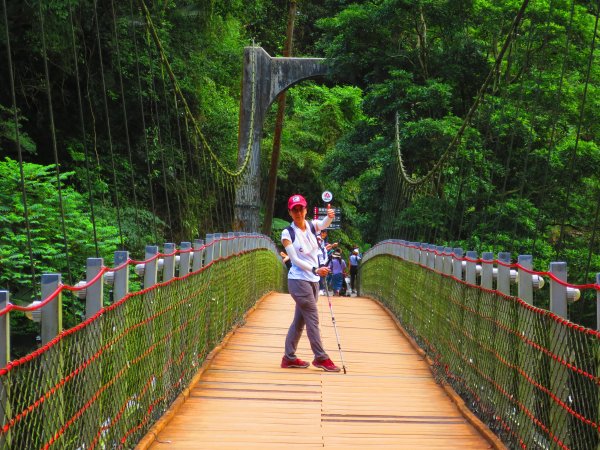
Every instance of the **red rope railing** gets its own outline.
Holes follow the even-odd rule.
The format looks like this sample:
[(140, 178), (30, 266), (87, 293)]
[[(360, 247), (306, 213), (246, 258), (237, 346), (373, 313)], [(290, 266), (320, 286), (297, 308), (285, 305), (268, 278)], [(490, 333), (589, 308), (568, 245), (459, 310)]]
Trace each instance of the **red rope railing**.
[[(250, 306), (267, 291), (282, 289), (284, 267), (270, 245), (266, 248), (258, 246), (226, 256), (219, 256), (197, 270), (128, 294), (113, 304), (104, 307), (91, 317), (71, 329), (65, 330), (49, 342), (27, 355), (9, 363), (0, 370), (0, 443), (6, 448), (132, 448), (187, 384), (208, 353), (243, 316)], [(76, 287), (61, 285), (48, 298), (55, 298), (64, 290), (79, 290), (101, 281), (102, 275), (111, 270), (121, 270), (132, 264), (147, 264), (160, 257), (174, 257), (181, 251), (158, 255), (144, 261), (129, 260), (113, 269), (104, 267), (85, 285)], [(202, 251), (217, 243), (213, 242), (193, 251)], [(20, 309), (10, 305), (2, 313)]]
[[(389, 241), (374, 247), (371, 254), (364, 257), (360, 275), (361, 293), (378, 298), (395, 313), (402, 324), (432, 359), (436, 378), (452, 385), (465, 401), (510, 448), (558, 448), (565, 449), (596, 448), (600, 443), (600, 409), (597, 400), (600, 396), (600, 364), (597, 357), (600, 347), (600, 333), (570, 321), (552, 312), (532, 305), (514, 296), (467, 282), (456, 276), (432, 269), (430, 259), (425, 266), (417, 250), (432, 252), (439, 257), (452, 256), (454, 261), (466, 261), (472, 264), (494, 264), (526, 271), (537, 276), (549, 276), (548, 272), (538, 272), (507, 262), (458, 257), (452, 253)], [(576, 289), (598, 289), (598, 285), (575, 285), (550, 277), (560, 285)], [(413, 250), (414, 254), (398, 252), (385, 244), (402, 245)]]

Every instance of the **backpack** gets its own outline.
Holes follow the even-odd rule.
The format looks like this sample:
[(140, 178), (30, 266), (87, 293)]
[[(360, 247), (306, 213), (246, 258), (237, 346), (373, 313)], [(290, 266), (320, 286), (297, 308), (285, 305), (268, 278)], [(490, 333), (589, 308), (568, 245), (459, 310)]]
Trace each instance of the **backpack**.
[[(290, 239), (292, 243), (295, 241), (295, 231), (291, 224), (289, 226), (285, 228), (288, 232), (290, 236)], [(329, 263), (329, 258), (326, 252), (323, 255), (323, 260), (320, 260), (320, 267), (327, 266)], [(314, 235), (317, 240), (317, 244), (318, 243), (318, 239), (315, 226), (314, 225), (312, 221), (308, 221), (309, 226), (311, 231)]]
[[(295, 240), (295, 232), (294, 228), (290, 225), (284, 229), (288, 230), (292, 244)], [(315, 236), (315, 238), (317, 237), (316, 233), (316, 229), (312, 221), (308, 221), (309, 226), (311, 231)]]

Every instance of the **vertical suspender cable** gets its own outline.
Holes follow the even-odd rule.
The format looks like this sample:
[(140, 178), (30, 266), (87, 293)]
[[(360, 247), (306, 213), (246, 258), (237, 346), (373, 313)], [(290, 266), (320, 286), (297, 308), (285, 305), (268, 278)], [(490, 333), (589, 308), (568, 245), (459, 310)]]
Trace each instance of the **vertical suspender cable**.
[[(210, 179), (213, 189), (213, 193), (215, 192), (214, 183), (214, 179), (212, 175), (212, 167), (209, 168), (208, 164), (212, 164), (212, 160), (209, 160), (207, 164), (205, 152), (201, 152), (202, 160), (202, 167), (209, 172), (210, 176), (202, 176), (202, 179), (207, 181), (205, 185), (207, 193), (208, 191), (208, 180)], [(207, 227), (210, 221), (210, 232), (215, 231), (214, 216), (212, 213), (212, 208), (205, 208), (208, 209), (208, 216)], [(198, 135), (194, 133), (194, 145), (196, 156), (198, 152), (200, 145), (198, 141)], [(206, 197), (208, 198), (208, 194)]]
[(129, 2), (131, 19), (130, 18), (132, 38), (134, 45), (136, 68), (136, 74), (140, 112), (143, 130), (144, 144), (149, 192), (150, 196), (152, 215), (153, 232), (154, 242), (158, 244), (157, 220), (156, 222), (157, 215), (154, 196), (149, 154), (147, 131), (145, 117), (145, 111), (143, 103), (142, 93), (141, 78), (139, 64), (140, 57), (137, 42), (137, 35), (135, 31), (135, 24), (132, 1)]
[(69, 249), (66, 230), (64, 206), (62, 194), (57, 144), (51, 91), (45, 35), (43, 12), (41, 2), (39, 4), (40, 23), (45, 79), (48, 105), (52, 145), (56, 170), (57, 188), (61, 218), (61, 225), (63, 236), (63, 244), (65, 255), (69, 284), (73, 284), (70, 264)]
[[(535, 112), (535, 110), (528, 107), (527, 106), (526, 111), (532, 117), (529, 121), (529, 130), (524, 161), (521, 170), (520, 182), (518, 194), (518, 199), (523, 199), (523, 195), (525, 190), (525, 186), (527, 181), (527, 173), (529, 166), (529, 159), (531, 155), (534, 137), (533, 139), (535, 127), (534, 125), (538, 116)], [(541, 81), (541, 71), (538, 70), (535, 82), (536, 90), (535, 99), (533, 103), (535, 105), (539, 104), (542, 90), (540, 87)], [(511, 243), (510, 248), (507, 250), (512, 253), (514, 250), (517, 231), (518, 221), (514, 220)], [(529, 35), (530, 37), (526, 51), (526, 57), (530, 59), (533, 38), (532, 40), (533, 31), (529, 31)], [(527, 59), (523, 67), (527, 68), (530, 64)], [(549, 15), (553, 9), (551, 1)], [(521, 253), (521, 248), (517, 250)], [(545, 37), (548, 35), (545, 32)], [(531, 26), (533, 29), (533, 22)]]
[(3, 4), (3, 8), (4, 22), (6, 34), (7, 60), (7, 65), (9, 73), (12, 106), (15, 131), (15, 138), (19, 162), (21, 195), (22, 199), (26, 229), (28, 252), (30, 262), (31, 276), (34, 293), (37, 292), (35, 274), (35, 266), (33, 257), (31, 233), (31, 228), (29, 218), (27, 196), (25, 185), (22, 150), (20, 143), (20, 136), (19, 123), (16, 100), (15, 83), (13, 70), (7, 12), (6, 0), (2, 0)]
[[(153, 119), (155, 126), (156, 140), (159, 150), (162, 169), (162, 175), (165, 198), (165, 202), (167, 213), (167, 220), (169, 227), (169, 233), (172, 241), (173, 226), (168, 190), (168, 186), (166, 176), (166, 168), (164, 158), (164, 150), (162, 141), (162, 137), (160, 125), (160, 114), (158, 106), (158, 90), (156, 87), (154, 70), (153, 69), (152, 58), (150, 64), (149, 64), (152, 89), (151, 116)], [(147, 36), (147, 41), (151, 40), (149, 36)], [(149, 42), (147, 47), (151, 48)]]
[(216, 186), (214, 190), (214, 196), (216, 200), (217, 226), (218, 230), (216, 231), (223, 231), (223, 207), (220, 194), (222, 189), (221, 171), (214, 169), (213, 165), (213, 161), (211, 161), (211, 169), (212, 179), (216, 181)]
[[(121, 96), (124, 129), (125, 133), (125, 141), (127, 149), (130, 168), (130, 177), (134, 204), (136, 231), (138, 231), (140, 223), (139, 218), (138, 205), (132, 153), (131, 142), (128, 125), (129, 120), (128, 119), (124, 86), (122, 72), (119, 38), (115, 10), (113, 1), (111, 0), (111, 6), (113, 26), (113, 31), (115, 39), (117, 65), (117, 69)], [(135, 234), (137, 236), (137, 232)]]
[(124, 244), (119, 196), (116, 174), (115, 161), (112, 140), (110, 121), (106, 91), (107, 91), (104, 72), (103, 57), (100, 37), (99, 24), (99, 18), (97, 4), (97, 0), (93, 0), (94, 12), (94, 17), (96, 33), (96, 38), (97, 42), (102, 86), (105, 117), (107, 129), (110, 156), (112, 169), (113, 185), (115, 197), (115, 202), (121, 249), (125, 249)]
[(193, 189), (192, 194), (194, 209), (194, 226), (198, 227), (198, 232), (196, 234), (206, 229), (206, 224), (202, 223), (201, 218), (203, 220), (201, 203), (197, 192), (202, 192), (203, 186), (206, 182), (205, 177), (200, 177), (201, 171), (200, 161), (196, 154), (197, 144), (195, 135), (191, 131), (189, 125), (187, 114), (183, 113), (185, 134), (188, 150), (188, 155), (190, 174), (191, 178), (196, 181), (190, 185), (190, 189)]
[[(176, 92), (173, 92), (173, 97), (178, 136), (179, 150), (179, 163), (181, 166), (181, 170), (180, 168), (183, 184), (183, 192), (184, 202), (186, 206), (186, 211), (189, 206), (189, 192), (187, 182), (187, 177), (186, 173), (187, 169), (186, 158), (186, 154), (184, 151), (184, 145), (182, 135), (181, 123), (180, 123), (178, 102)], [(188, 222), (181, 211), (181, 207), (179, 207), (180, 215), (180, 221), (182, 225), (182, 234), (185, 236), (189, 236), (192, 234), (185, 224)], [(186, 138), (186, 147), (188, 142)], [(179, 201), (177, 205), (181, 205)], [(195, 211), (191, 211), (192, 215)]]
[(581, 103), (577, 127), (575, 143), (571, 151), (569, 164), (567, 188), (566, 193), (566, 197), (562, 211), (562, 216), (559, 239), (556, 246), (556, 257), (559, 258), (562, 253), (564, 234), (567, 216), (567, 212), (571, 195), (572, 178), (570, 175), (573, 171), (577, 151), (579, 144), (582, 124), (585, 111), (585, 107), (590, 79), (593, 58), (600, 14), (600, 2), (598, 2), (596, 8), (596, 12), (594, 30), (590, 48), (583, 95)]
[(83, 112), (83, 104), (82, 100), (79, 69), (74, 26), (73, 23), (73, 16), (72, 5), (69, 4), (69, 15), (71, 30), (71, 35), (73, 55), (73, 60), (75, 72), (78, 102), (79, 106), (79, 112), (80, 124), (82, 131), (82, 142), (84, 149), (84, 154), (88, 193), (88, 201), (90, 208), (92, 226), (95, 249), (95, 256), (99, 258), (99, 250), (96, 224), (93, 192), (90, 173), (89, 152), (87, 144), (87, 140), (85, 122)]
[(600, 213), (600, 188), (598, 188), (598, 195), (595, 213), (594, 224), (592, 229), (592, 233), (589, 244), (588, 253), (585, 272), (584, 273), (584, 277), (588, 277), (591, 263), (591, 259), (593, 252), (597, 232), (599, 223)]
[[(463, 192), (465, 188), (465, 179), (471, 176), (473, 162), (472, 158), (468, 160), (465, 168), (465, 161), (467, 160), (467, 156), (465, 155), (460, 158), (459, 171), (459, 185), (454, 208), (450, 208), (449, 214), (451, 214), (451, 219), (449, 228), (447, 230), (450, 234), (446, 236), (446, 240), (452, 240), (453, 237), (456, 240), (460, 240), (464, 213), (465, 211), (465, 203), (463, 199)], [(456, 212), (460, 206), (460, 212), (458, 216), (459, 221), (456, 235), (454, 232)]]
[[(543, 181), (542, 185), (547, 187), (548, 181), (548, 175), (552, 153), (556, 143), (556, 134), (558, 123), (557, 115), (557, 110), (560, 106), (562, 102), (562, 98), (565, 74), (566, 74), (567, 63), (571, 39), (570, 39), (575, 7), (575, 1), (572, 0), (570, 13), (566, 33), (565, 51), (562, 60), (561, 72), (556, 97), (556, 101), (552, 102), (554, 106), (553, 112), (554, 114), (554, 120), (552, 124), (549, 141), (547, 145), (546, 162), (544, 169)], [(530, 253), (535, 256), (536, 252), (536, 247), (538, 236), (544, 227), (542, 215), (542, 208), (544, 204), (545, 196), (541, 196), (540, 203), (536, 220), (536, 233), (534, 236)], [(552, 9), (552, 5), (549, 7)]]
[[(163, 99), (165, 107), (167, 119), (166, 122), (166, 128), (168, 136), (168, 145), (175, 148), (171, 123), (172, 111), (169, 105), (169, 96), (167, 92), (164, 74), (164, 67), (161, 63), (161, 79)], [(169, 164), (172, 164), (174, 174), (172, 176), (176, 202), (177, 204), (177, 212), (180, 219), (176, 222), (182, 225), (183, 219), (183, 213), (181, 207), (180, 193), (179, 192), (177, 182), (177, 166), (173, 150), (168, 153), (173, 157)], [(171, 235), (173, 241), (173, 230)], [(179, 151), (181, 152), (181, 147)]]

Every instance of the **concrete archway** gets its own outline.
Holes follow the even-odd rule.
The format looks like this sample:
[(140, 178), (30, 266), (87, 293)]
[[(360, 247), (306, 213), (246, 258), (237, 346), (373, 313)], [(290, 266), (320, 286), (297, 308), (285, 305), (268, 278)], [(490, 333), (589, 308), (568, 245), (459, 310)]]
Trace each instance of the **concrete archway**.
[[(238, 164), (242, 163), (246, 157), (248, 150), (252, 152), (249, 166), (242, 177), (242, 181), (236, 190), (236, 195), (234, 209), (234, 222), (233, 226), (235, 230), (250, 232), (258, 232), (260, 228), (259, 212), (260, 208), (260, 147), (264, 120), (268, 109), (280, 93), (302, 80), (325, 75), (326, 69), (323, 58), (270, 57), (265, 50), (260, 47), (246, 47), (244, 53), (244, 67), (242, 83), (242, 95), (239, 120), (238, 155)], [(252, 102), (252, 86), (253, 74), (255, 82), (254, 122), (251, 130)], [(250, 135), (252, 144), (249, 149), (248, 145)]]

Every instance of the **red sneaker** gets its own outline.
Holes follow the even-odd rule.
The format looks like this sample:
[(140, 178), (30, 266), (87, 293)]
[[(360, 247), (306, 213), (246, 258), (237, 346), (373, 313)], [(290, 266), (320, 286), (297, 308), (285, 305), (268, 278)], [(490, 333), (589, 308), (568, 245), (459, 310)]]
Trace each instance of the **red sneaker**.
[(320, 361), (315, 360), (312, 362), (313, 366), (317, 367), (329, 372), (340, 372), (340, 368), (338, 367), (337, 367), (329, 358), (324, 360)]
[(284, 356), (281, 363), (281, 368), (305, 368), (309, 367), (310, 364), (298, 358), (294, 359), (295, 360), (290, 360)]

